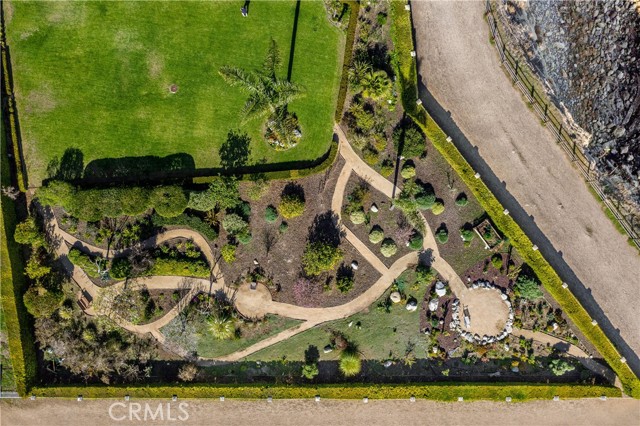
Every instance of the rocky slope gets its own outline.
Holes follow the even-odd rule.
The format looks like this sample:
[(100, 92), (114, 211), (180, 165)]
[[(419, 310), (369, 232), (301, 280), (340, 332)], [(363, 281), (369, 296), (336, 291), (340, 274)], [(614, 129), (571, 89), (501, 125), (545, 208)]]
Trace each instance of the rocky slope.
[(511, 47), (519, 50), (546, 85), (549, 96), (566, 116), (587, 132), (581, 132), (585, 150), (596, 160), (601, 183), (637, 215), (640, 211), (640, 0), (576, 1), (558, 1), (536, 0), (522, 1), (498, 0), (496, 7)]

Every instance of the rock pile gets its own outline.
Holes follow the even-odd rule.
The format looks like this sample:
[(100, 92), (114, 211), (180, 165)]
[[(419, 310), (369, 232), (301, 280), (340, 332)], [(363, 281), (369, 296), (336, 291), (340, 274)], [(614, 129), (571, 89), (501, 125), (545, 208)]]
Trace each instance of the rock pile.
[(464, 330), (461, 326), (460, 317), (460, 303), (459, 299), (455, 299), (452, 304), (452, 310), (453, 318), (449, 325), (450, 329), (459, 333), (463, 338), (469, 342), (484, 345), (490, 344), (505, 339), (513, 330), (514, 313), (512, 306), (507, 294), (503, 290), (489, 282), (484, 280), (476, 280), (471, 286), (472, 291), (481, 289), (488, 290), (492, 290), (500, 292), (502, 299), (507, 306), (509, 310), (508, 318), (502, 331), (497, 335), (492, 336), (486, 335), (481, 336)]
[(627, 0), (558, 2), (544, 0), (522, 1), (500, 0), (498, 10), (506, 27), (510, 49), (520, 49), (541, 78), (547, 84), (549, 96), (566, 115), (588, 133), (583, 140), (587, 152), (596, 160), (601, 183), (615, 190), (638, 213), (640, 209), (640, 2)]

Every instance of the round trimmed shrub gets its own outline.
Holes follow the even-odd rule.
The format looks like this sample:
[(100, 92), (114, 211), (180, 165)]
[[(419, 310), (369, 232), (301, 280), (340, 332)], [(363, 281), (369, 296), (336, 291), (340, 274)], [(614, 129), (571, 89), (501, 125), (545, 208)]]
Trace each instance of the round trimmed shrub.
[(435, 215), (439, 215), (443, 213), (445, 209), (444, 205), (442, 201), (436, 201), (433, 205), (431, 209), (432, 213)]
[(435, 194), (426, 192), (421, 192), (415, 197), (415, 201), (418, 208), (422, 210), (426, 210), (431, 209), (434, 205), (436, 201)]
[(176, 217), (183, 213), (187, 207), (188, 201), (186, 194), (180, 186), (163, 186), (152, 189), (150, 196), (150, 204), (160, 216), (167, 217)]
[(382, 255), (388, 258), (396, 254), (398, 249), (398, 248), (394, 240), (390, 238), (386, 238), (382, 243), (381, 247), (381, 251)]
[(503, 259), (501, 254), (495, 253), (491, 258), (491, 262), (494, 267), (495, 268), (499, 270), (502, 267), (503, 263)]
[(465, 228), (461, 228), (460, 230), (460, 234), (464, 242), (471, 242), (473, 239), (475, 235), (474, 236), (474, 231), (471, 229)]
[(401, 176), (405, 179), (409, 179), (415, 176), (416, 174), (415, 167), (413, 164), (409, 163), (405, 163), (405, 164), (402, 168), (401, 172)]
[(374, 244), (377, 244), (381, 242), (384, 238), (384, 234), (383, 229), (376, 225), (372, 229), (369, 234), (369, 241)]
[(394, 162), (389, 159), (385, 159), (382, 163), (380, 167), (380, 174), (384, 177), (389, 177), (393, 172), (395, 167), (394, 166)]
[(295, 194), (286, 194), (281, 197), (281, 201), (277, 209), (280, 214), (285, 218), (288, 219), (294, 218), (300, 216), (304, 211), (305, 206), (305, 202), (304, 198), (299, 195)]
[(465, 193), (460, 193), (457, 197), (455, 201), (456, 205), (461, 206), (466, 206), (468, 203), (468, 199)]
[(438, 242), (442, 244), (446, 244), (448, 241), (449, 236), (448, 232), (446, 228), (441, 228), (436, 232), (435, 237)]
[(284, 234), (288, 229), (288, 223), (283, 221), (280, 225), (279, 228), (279, 232)]
[(243, 230), (237, 236), (238, 241), (244, 245), (246, 245), (250, 243), (252, 239), (252, 236), (248, 228)]
[(265, 220), (270, 223), (271, 223), (275, 222), (278, 218), (278, 214), (277, 209), (273, 206), (269, 205), (265, 210)]
[(416, 251), (421, 250), (423, 246), (423, 237), (421, 233), (417, 232), (415, 232), (412, 236), (409, 241), (409, 248)]
[(350, 215), (350, 219), (352, 223), (358, 225), (364, 223), (366, 219), (365, 211), (361, 209), (353, 211)]
[(331, 244), (319, 242), (314, 243), (308, 243), (304, 251), (302, 259), (302, 264), (307, 275), (312, 276), (316, 276), (323, 272), (333, 269), (338, 262), (343, 258), (343, 251)]

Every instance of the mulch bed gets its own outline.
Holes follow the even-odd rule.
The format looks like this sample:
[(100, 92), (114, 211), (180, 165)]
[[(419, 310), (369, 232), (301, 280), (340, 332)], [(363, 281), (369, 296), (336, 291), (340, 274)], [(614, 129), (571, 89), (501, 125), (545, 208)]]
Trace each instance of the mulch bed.
[[(382, 193), (374, 188), (370, 186), (369, 195), (363, 204), (363, 208), (368, 215), (370, 222), (356, 225), (350, 221), (348, 216), (343, 215), (343, 223), (350, 230), (377, 256), (388, 268), (397, 260), (411, 251), (406, 245), (400, 243), (394, 234), (398, 227), (398, 223), (404, 220), (404, 214), (398, 209), (390, 210), (392, 203), (390, 199)], [(369, 233), (375, 224), (379, 226), (384, 230), (385, 238), (392, 238), (396, 243), (398, 247), (398, 251), (394, 256), (387, 258), (382, 255), (380, 251), (381, 243), (374, 244), (369, 241)], [(352, 173), (345, 190), (345, 198), (343, 201), (343, 209), (348, 203), (347, 198), (350, 193), (360, 184), (365, 181), (354, 173)], [(378, 212), (374, 213), (370, 210), (372, 203), (378, 207)]]
[[(314, 222), (331, 222), (331, 201), (337, 178), (345, 162), (339, 157), (332, 167), (325, 172), (294, 181), (304, 192), (306, 202), (304, 215), (286, 221), (289, 227), (285, 233), (279, 233), (279, 227), (283, 220), (280, 216), (275, 223), (268, 223), (265, 219), (265, 208), (270, 205), (277, 206), (282, 192), (289, 181), (272, 181), (268, 193), (259, 200), (251, 202), (252, 213), (250, 221), (252, 240), (249, 244), (239, 246), (236, 255), (236, 261), (230, 265), (223, 261), (219, 263), (227, 284), (244, 281), (244, 277), (256, 269), (255, 259), (266, 276), (271, 279), (279, 291), (271, 291), (275, 301), (296, 304), (293, 293), (293, 286), (302, 273), (301, 259), (310, 231), (314, 229)], [(355, 286), (347, 293), (340, 293), (335, 287), (335, 271), (322, 275), (313, 281), (317, 287), (307, 305), (324, 307), (340, 305), (355, 298), (369, 288), (380, 276), (345, 239), (341, 238), (340, 247), (344, 253), (343, 262), (349, 266), (354, 259), (360, 265), (355, 274)], [(226, 243), (226, 234), (222, 229), (217, 242), (218, 248)], [(249, 198), (245, 195), (251, 183), (243, 183), (240, 188), (244, 200)], [(265, 240), (271, 238), (276, 240), (267, 254)], [(327, 281), (333, 281), (331, 291), (323, 291), (322, 288)]]

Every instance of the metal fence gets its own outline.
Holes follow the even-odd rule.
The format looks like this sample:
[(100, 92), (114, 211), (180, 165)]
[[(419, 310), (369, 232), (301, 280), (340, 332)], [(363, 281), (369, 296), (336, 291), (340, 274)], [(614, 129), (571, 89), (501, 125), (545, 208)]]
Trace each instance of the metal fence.
[(497, 22), (491, 6), (490, 0), (486, 0), (486, 13), (493, 43), (497, 50), (504, 68), (512, 79), (515, 86), (519, 88), (528, 101), (532, 109), (540, 118), (545, 125), (555, 136), (556, 140), (569, 156), (585, 179), (612, 214), (615, 219), (629, 236), (638, 249), (640, 249), (640, 224), (635, 224), (634, 215), (630, 212), (625, 212), (623, 207), (619, 201), (615, 202), (608, 197), (596, 180), (595, 161), (585, 154), (572, 136), (567, 130), (566, 124), (552, 112), (553, 108), (545, 94), (536, 89), (534, 83), (527, 75), (523, 68), (529, 66), (522, 62), (508, 50), (498, 28)]

